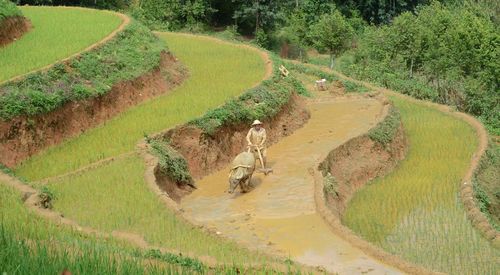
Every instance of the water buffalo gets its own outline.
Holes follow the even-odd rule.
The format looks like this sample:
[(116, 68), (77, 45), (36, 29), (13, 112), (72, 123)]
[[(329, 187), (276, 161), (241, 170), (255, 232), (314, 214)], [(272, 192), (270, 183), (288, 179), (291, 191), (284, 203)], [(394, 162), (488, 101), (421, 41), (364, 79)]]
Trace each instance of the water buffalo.
[(253, 173), (255, 169), (255, 158), (253, 153), (247, 152), (243, 152), (236, 156), (232, 163), (231, 170), (229, 176), (229, 193), (233, 193), (236, 188), (239, 185), (243, 193), (247, 192), (251, 189), (250, 181), (252, 177)]

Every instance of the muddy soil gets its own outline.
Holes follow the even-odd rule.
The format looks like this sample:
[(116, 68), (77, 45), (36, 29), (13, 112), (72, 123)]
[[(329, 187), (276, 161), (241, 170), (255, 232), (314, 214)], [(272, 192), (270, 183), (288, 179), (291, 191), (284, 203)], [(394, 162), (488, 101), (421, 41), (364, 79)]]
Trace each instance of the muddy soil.
[(0, 121), (0, 162), (10, 167), (14, 167), (23, 160), (52, 145), (58, 144), (65, 139), (79, 135), (86, 130), (94, 127), (108, 120), (129, 108), (141, 102), (164, 93), (181, 83), (187, 73), (183, 66), (169, 53), (164, 52), (159, 67), (135, 79), (118, 83), (105, 95), (83, 101), (70, 102), (58, 109), (49, 113), (35, 117), (18, 117), (8, 121)]
[(324, 101), (317, 101), (310, 105), (311, 117), (307, 124), (292, 135), (284, 138), (268, 149), (269, 163), (274, 170), (269, 176), (255, 173), (252, 182), (255, 188), (250, 192), (245, 194), (239, 193), (227, 194), (229, 167), (198, 180), (198, 189), (188, 196), (182, 199), (181, 207), (188, 217), (248, 247), (274, 252), (304, 264), (324, 267), (327, 271), (343, 274), (397, 274), (401, 272), (368, 256), (332, 232), (331, 228), (327, 225), (316, 210), (314, 180), (311, 171), (315, 169), (329, 151), (350, 139), (362, 134), (375, 125), (383, 114), (383, 104), (378, 100), (366, 98), (346, 98)]
[(13, 17), (9, 17), (0, 22), (0, 48), (18, 39), (25, 33), (30, 30), (32, 26), (30, 21), (24, 17), (20, 16), (15, 16)]

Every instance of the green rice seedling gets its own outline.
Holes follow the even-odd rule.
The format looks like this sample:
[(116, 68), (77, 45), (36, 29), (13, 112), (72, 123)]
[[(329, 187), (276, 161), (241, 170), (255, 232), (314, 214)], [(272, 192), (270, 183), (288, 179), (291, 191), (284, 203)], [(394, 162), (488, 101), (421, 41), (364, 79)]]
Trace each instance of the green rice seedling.
[(137, 141), (147, 134), (158, 132), (201, 116), (209, 109), (217, 107), (227, 100), (240, 94), (246, 89), (258, 83), (264, 76), (263, 66), (264, 62), (257, 52), (225, 43), (214, 41), (209, 38), (194, 37), (171, 33), (160, 35), (167, 43), (171, 51), (188, 67), (190, 76), (182, 85), (171, 92), (132, 108), (98, 127), (88, 131), (76, 138), (71, 139), (58, 146), (50, 148), (26, 161), (16, 169), (16, 173), (30, 180), (36, 180), (65, 173), (107, 157), (115, 156), (133, 150)]
[[(20, 193), (0, 182), (0, 274), (60, 274), (64, 269), (76, 274), (205, 274), (210, 271), (219, 274), (240, 274), (244, 269), (237, 265), (232, 264), (222, 265), (213, 269), (206, 266), (196, 258), (191, 258), (181, 255), (148, 250), (143, 251), (127, 243), (113, 239), (106, 239), (84, 234), (68, 227), (54, 224), (38, 216), (24, 206)], [(271, 267), (262, 271), (249, 269), (248, 272), (254, 274), (280, 274)], [(297, 267), (290, 263), (290, 270), (297, 272)]]
[(197, 228), (178, 219), (172, 211), (164, 206), (159, 200), (148, 188), (144, 180), (144, 161), (139, 157), (134, 155), (130, 157), (115, 161), (107, 165), (91, 170), (80, 175), (70, 177), (51, 183), (50, 188), (56, 194), (57, 198), (54, 202), (54, 209), (63, 213), (67, 217), (78, 221), (81, 225), (88, 226), (107, 232), (116, 230), (136, 233), (144, 236), (147, 241), (155, 245), (195, 253), (200, 256), (209, 255), (225, 262), (239, 263), (264, 261), (270, 259), (258, 253), (252, 253), (245, 249), (240, 248), (233, 243), (209, 236)]
[(33, 28), (19, 40), (0, 49), (0, 83), (15, 76), (27, 73), (31, 71), (45, 66), (76, 53), (99, 41), (118, 27), (122, 21), (119, 17), (111, 13), (103, 11), (57, 7), (21, 7), (24, 16), (31, 20)]
[(408, 260), (432, 269), (453, 274), (493, 274), (500, 269), (499, 257), (500, 251), (495, 248), (475, 230), (467, 218), (458, 196), (460, 181), (466, 170), (477, 145), (477, 141), (473, 129), (465, 122), (431, 108), (416, 104), (400, 98), (392, 98), (400, 111), (402, 120), (410, 143), (410, 148), (406, 159), (387, 177), (375, 180), (357, 193), (349, 204), (343, 222), (361, 236), (392, 253), (399, 255)]
[[(5, 274), (59, 274), (65, 269), (75, 274), (154, 274), (177, 273), (185, 271), (189, 272), (192, 268), (169, 261), (161, 260), (158, 265), (149, 265), (144, 263), (150, 258), (141, 252), (125, 243), (110, 239), (102, 239), (86, 235), (63, 226), (56, 225), (39, 217), (24, 206), (19, 193), (0, 182), (0, 273)], [(203, 265), (202, 270), (208, 269)]]

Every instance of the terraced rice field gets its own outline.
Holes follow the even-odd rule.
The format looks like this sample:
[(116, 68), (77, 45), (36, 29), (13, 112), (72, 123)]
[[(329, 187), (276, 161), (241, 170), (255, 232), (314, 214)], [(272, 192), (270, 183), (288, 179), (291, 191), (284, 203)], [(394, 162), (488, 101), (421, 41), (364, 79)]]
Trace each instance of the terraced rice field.
[[(179, 34), (161, 34), (174, 54), (188, 67), (190, 76), (181, 86), (171, 93), (157, 98), (133, 108), (101, 126), (32, 158), (19, 167), (18, 174), (30, 180), (34, 180), (67, 172), (104, 158), (134, 151), (136, 143), (147, 133), (151, 133), (165, 129), (187, 121), (198, 116), (258, 83), (264, 76), (264, 63), (258, 52), (205, 38), (187, 36)], [(78, 175), (73, 175), (49, 182), (48, 188), (56, 195), (55, 209), (84, 226), (89, 226), (108, 233), (117, 230), (139, 234), (152, 244), (173, 249), (192, 252), (200, 256), (208, 255), (228, 263), (264, 262), (270, 259), (237, 246), (233, 243), (209, 236), (193, 226), (179, 220), (171, 210), (166, 208), (148, 188), (143, 176), (145, 169), (142, 158), (133, 153), (128, 156)]]
[(349, 205), (343, 221), (348, 226), (360, 235), (390, 252), (401, 256), (410, 261), (432, 269), (452, 274), (497, 274), (500, 269), (500, 251), (496, 249), (474, 229), (467, 218), (458, 194), (460, 181), (468, 166), (477, 145), (477, 140), (473, 130), (467, 123), (435, 110), (398, 98), (392, 98), (402, 114), (402, 119), (410, 141), (410, 150), (407, 157), (393, 173), (386, 177), (375, 181), (357, 193)]
[(139, 105), (121, 114), (100, 127), (90, 130), (78, 137), (67, 141), (42, 153), (37, 155), (21, 164), (16, 170), (17, 174), (29, 180), (34, 181), (48, 177), (62, 174), (79, 168), (102, 159), (128, 152), (133, 151), (138, 140), (149, 134), (180, 124), (202, 115), (209, 109), (220, 105), (228, 99), (241, 93), (259, 82), (264, 77), (264, 62), (257, 52), (225, 43), (218, 43), (208, 38), (198, 38), (175, 34), (160, 34), (173, 52), (189, 68), (189, 78), (178, 88), (170, 93)]
[(102, 11), (59, 7), (55, 8), (51, 7), (20, 7), (24, 16), (31, 20), (33, 27), (29, 32), (24, 35), (17, 41), (8, 45), (0, 50), (0, 83), (14, 77), (48, 65), (79, 52), (102, 39), (112, 32), (122, 23), (122, 19), (113, 13)]

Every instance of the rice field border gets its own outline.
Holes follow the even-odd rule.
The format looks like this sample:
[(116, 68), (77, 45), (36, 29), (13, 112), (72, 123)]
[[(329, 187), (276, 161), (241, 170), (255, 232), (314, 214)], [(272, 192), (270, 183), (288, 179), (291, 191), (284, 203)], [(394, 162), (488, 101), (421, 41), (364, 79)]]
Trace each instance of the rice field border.
[[(107, 10), (102, 10), (102, 12), (112, 14), (120, 18), (122, 22), (116, 29), (101, 40), (87, 47), (83, 50), (67, 57), (56, 61), (52, 63), (37, 69), (35, 69), (26, 73), (19, 75), (13, 77), (4, 81), (0, 82), (0, 85), (6, 84), (6, 83), (19, 80), (24, 78), (31, 74), (38, 72), (43, 72), (48, 70), (58, 63), (62, 63), (78, 57), (85, 53), (90, 51), (101, 46), (107, 42), (112, 39), (119, 33), (125, 29), (125, 27), (129, 25), (131, 21), (130, 17), (124, 14), (113, 11)], [(80, 7), (56, 6), (57, 8), (68, 9), (82, 10), (91, 11), (95, 11), (95, 9)]]
[[(479, 165), (480, 160), (486, 151), (488, 144), (488, 135), (486, 130), (482, 124), (475, 118), (469, 115), (452, 109), (451, 107), (431, 102), (416, 99), (389, 89), (376, 86), (368, 82), (357, 80), (347, 76), (340, 72), (316, 65), (304, 64), (312, 68), (316, 68), (328, 73), (332, 73), (339, 78), (350, 81), (386, 95), (397, 97), (425, 107), (431, 108), (452, 116), (465, 122), (471, 126), (474, 130), (478, 139), (478, 145), (470, 164), (462, 179), (460, 189), (461, 199), (468, 218), (474, 227), (491, 241), (494, 247), (500, 247), (500, 233), (496, 231), (488, 221), (486, 216), (480, 210), (474, 199), (472, 178)], [(389, 264), (397, 267), (406, 272), (413, 274), (444, 274), (438, 272), (432, 271), (405, 260), (399, 256), (389, 253), (362, 238), (353, 232), (346, 226), (341, 223), (340, 219), (332, 214), (327, 207), (322, 193), (323, 187), (323, 178), (319, 171), (314, 171), (315, 183), (315, 198), (318, 211), (335, 232), (355, 246), (367, 252), (369, 255)], [(485, 222), (488, 226), (484, 226)]]

